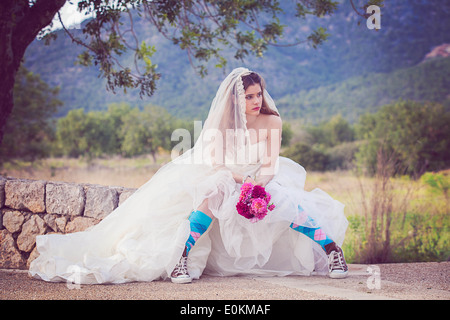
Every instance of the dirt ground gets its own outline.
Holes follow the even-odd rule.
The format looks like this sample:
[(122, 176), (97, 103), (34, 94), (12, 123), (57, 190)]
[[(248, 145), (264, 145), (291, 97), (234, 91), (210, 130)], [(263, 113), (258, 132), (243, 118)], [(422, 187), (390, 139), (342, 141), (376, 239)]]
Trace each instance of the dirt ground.
[(174, 284), (169, 281), (155, 281), (148, 283), (132, 283), (116, 285), (79, 285), (63, 283), (50, 283), (30, 278), (25, 270), (0, 270), (0, 300), (349, 300), (450, 300), (450, 262), (430, 262), (422, 263), (363, 265), (349, 264), (349, 276), (345, 279), (331, 279), (325, 276), (312, 275), (308, 277), (302, 276), (272, 277), (239, 276), (233, 277), (215, 277), (204, 275), (198, 280), (194, 280), (191, 284), (180, 285)]

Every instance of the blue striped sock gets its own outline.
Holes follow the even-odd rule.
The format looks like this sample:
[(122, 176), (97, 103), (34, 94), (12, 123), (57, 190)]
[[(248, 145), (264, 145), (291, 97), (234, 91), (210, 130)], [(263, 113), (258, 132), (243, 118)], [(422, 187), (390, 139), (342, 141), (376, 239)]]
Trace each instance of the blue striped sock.
[(301, 206), (298, 206), (299, 211), (298, 213), (300, 217), (299, 221), (295, 221), (291, 223), (290, 227), (295, 230), (305, 235), (317, 243), (322, 247), (324, 251), (327, 251), (325, 246), (333, 242), (320, 227), (307, 227), (303, 225), (300, 225), (300, 223), (308, 225), (316, 225), (315, 221), (311, 217), (306, 214)]
[(191, 249), (195, 244), (198, 239), (208, 228), (212, 222), (212, 218), (202, 212), (197, 210), (192, 212), (188, 219), (190, 222), (190, 229), (191, 229), (189, 237), (186, 243), (186, 254), (188, 254)]

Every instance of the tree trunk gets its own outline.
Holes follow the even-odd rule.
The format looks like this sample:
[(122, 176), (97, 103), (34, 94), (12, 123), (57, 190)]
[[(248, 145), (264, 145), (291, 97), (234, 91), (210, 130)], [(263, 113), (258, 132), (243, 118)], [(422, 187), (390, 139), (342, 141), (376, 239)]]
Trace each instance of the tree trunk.
[(0, 145), (2, 141), (7, 120), (13, 109), (13, 92), (16, 74), (19, 68), (27, 48), (43, 28), (50, 24), (57, 11), (65, 4), (66, 0), (38, 0), (30, 7), (28, 0), (1, 0), (0, 3), (0, 103)]

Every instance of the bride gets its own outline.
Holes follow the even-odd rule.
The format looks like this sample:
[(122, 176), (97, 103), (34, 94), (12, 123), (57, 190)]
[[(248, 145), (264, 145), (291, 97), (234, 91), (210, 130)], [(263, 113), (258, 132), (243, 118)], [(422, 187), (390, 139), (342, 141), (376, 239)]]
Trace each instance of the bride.
[[(69, 234), (50, 234), (37, 237), (36, 244), (39, 255), (30, 265), (29, 274), (33, 277), (51, 282), (75, 280), (80, 284), (122, 283), (136, 281), (150, 281), (169, 278), (176, 283), (188, 283), (204, 274), (217, 276), (248, 275), (282, 276), (293, 275), (326, 274), (333, 278), (344, 278), (349, 273), (341, 248), (348, 222), (344, 215), (344, 206), (319, 189), (309, 192), (304, 190), (306, 172), (300, 165), (289, 159), (279, 156), (282, 122), (274, 102), (266, 90), (264, 80), (256, 73), (244, 68), (237, 68), (230, 73), (220, 85), (198, 140), (192, 148), (161, 168), (156, 174), (121, 205), (98, 224), (85, 231)], [(243, 183), (264, 186), (276, 208), (263, 219), (254, 223), (239, 214), (236, 209)]]

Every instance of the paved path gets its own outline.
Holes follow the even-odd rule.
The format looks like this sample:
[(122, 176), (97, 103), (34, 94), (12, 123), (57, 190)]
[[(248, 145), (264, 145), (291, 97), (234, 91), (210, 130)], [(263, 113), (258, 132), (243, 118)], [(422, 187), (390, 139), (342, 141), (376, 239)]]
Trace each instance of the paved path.
[(450, 262), (431, 263), (383, 264), (373, 266), (363, 265), (350, 265), (349, 278), (337, 280), (322, 276), (254, 277), (247, 276), (237, 277), (214, 277), (205, 275), (191, 284), (183, 285), (177, 285), (167, 281), (156, 281), (149, 283), (133, 283), (118, 285), (82, 285), (78, 288), (70, 289), (66, 283), (49, 283), (29, 278), (26, 271), (0, 270), (0, 300), (37, 300), (48, 299), (63, 300), (67, 299), (76, 300), (94, 299), (109, 300), (240, 300), (367, 300), (379, 299), (386, 300), (394, 299), (407, 300), (411, 299), (420, 300), (450, 300)]

